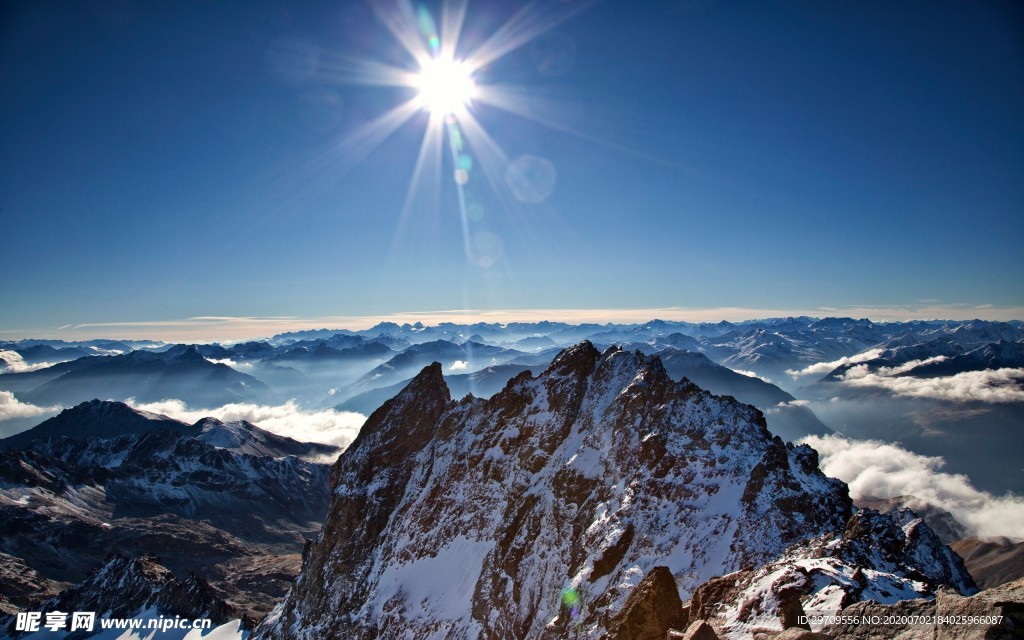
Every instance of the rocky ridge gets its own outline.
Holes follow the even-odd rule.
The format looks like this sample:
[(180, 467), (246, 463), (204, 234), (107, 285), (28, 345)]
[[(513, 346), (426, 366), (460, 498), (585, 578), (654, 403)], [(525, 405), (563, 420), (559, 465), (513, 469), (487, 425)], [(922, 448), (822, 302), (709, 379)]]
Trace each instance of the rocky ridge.
[[(332, 501), (323, 530), (304, 555), (303, 570), (290, 594), (257, 631), (258, 638), (481, 638), (597, 638), (629, 622), (619, 612), (652, 610), (631, 596), (649, 590), (670, 601), (664, 578), (671, 575), (677, 598), (688, 599), (701, 584), (716, 576), (771, 562), (790, 547), (846, 531), (852, 510), (845, 484), (821, 475), (813, 449), (788, 445), (767, 431), (762, 413), (752, 407), (712, 395), (687, 381), (672, 382), (658, 358), (611, 348), (600, 353), (588, 341), (562, 352), (542, 375), (520, 374), (490, 400), (452, 400), (437, 363), (426, 368), (399, 394), (374, 413), (331, 471)], [(928, 538), (920, 521), (907, 532), (892, 517), (875, 516), (859, 538), (869, 550), (886, 531)], [(927, 557), (932, 582), (970, 588), (946, 555)], [(926, 554), (937, 553), (928, 541), (912, 548)]]
[[(135, 410), (120, 403), (92, 401), (66, 411), (29, 432), (26, 447), (0, 449), (0, 552), (10, 555), (10, 571), (0, 571), (0, 589), (13, 594), (8, 607), (24, 607), (54, 594), (54, 585), (81, 581), (114, 550), (133, 557), (156, 553), (171, 570), (182, 575), (194, 572), (216, 585), (230, 603), (255, 621), (263, 617), (284, 594), (298, 571), (299, 553), (306, 538), (318, 529), (327, 510), (329, 466), (304, 459), (337, 448), (299, 442), (271, 434), (245, 422), (225, 423), (210, 419), (191, 425)], [(31, 581), (19, 578), (18, 564), (39, 573)]]
[[(129, 559), (114, 553), (81, 582), (36, 606), (35, 610), (45, 614), (49, 612), (94, 612), (99, 617), (126, 619), (151, 617), (155, 615), (191, 619), (208, 619), (215, 625), (225, 624), (233, 620), (241, 622), (242, 626), (251, 626), (253, 621), (245, 619), (244, 614), (225, 602), (220, 595), (207, 581), (192, 572), (182, 581), (161, 564), (158, 557), (149, 555)], [(17, 637), (12, 618), (0, 632), (6, 637)], [(95, 628), (93, 633), (80, 631), (70, 635), (76, 638), (85, 638), (99, 631)]]
[(861, 510), (851, 518), (844, 531), (826, 535), (791, 548), (782, 557), (757, 569), (747, 569), (716, 578), (698, 588), (692, 599), (684, 608), (684, 627), (698, 620), (709, 622), (723, 638), (747, 638), (756, 630), (779, 630), (796, 625), (801, 616), (835, 616), (846, 607), (861, 601), (891, 604), (907, 600), (934, 598), (939, 589), (951, 587), (962, 594), (973, 594), (979, 591), (960, 559), (910, 510), (904, 509), (890, 515), (870, 510)]

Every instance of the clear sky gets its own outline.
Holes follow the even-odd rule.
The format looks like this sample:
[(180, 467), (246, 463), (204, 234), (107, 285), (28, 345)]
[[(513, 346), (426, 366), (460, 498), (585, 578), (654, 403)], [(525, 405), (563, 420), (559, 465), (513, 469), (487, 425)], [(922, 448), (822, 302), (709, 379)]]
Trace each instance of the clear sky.
[[(1024, 11), (1020, 2), (715, 2), (711, 0), (628, 2), (470, 2), (455, 57), (492, 59), (472, 73), (477, 92), (455, 123), (465, 145), (451, 155), (451, 128), (432, 127), (429, 112), (419, 108), (385, 138), (372, 123), (418, 93), (412, 86), (393, 86), (397, 67), (415, 80), (416, 63), (386, 24), (410, 26), (417, 46), (429, 52), (430, 15), (446, 48), (443, 4), (335, 2), (42, 1), (4, 2), (0, 28), (0, 337), (59, 336), (62, 325), (170, 322), (196, 317), (351, 318), (452, 310), (661, 310), (742, 309), (754, 315), (867, 311), (867, 315), (1021, 317), (1024, 293)], [(435, 137), (413, 181), (425, 130)]]

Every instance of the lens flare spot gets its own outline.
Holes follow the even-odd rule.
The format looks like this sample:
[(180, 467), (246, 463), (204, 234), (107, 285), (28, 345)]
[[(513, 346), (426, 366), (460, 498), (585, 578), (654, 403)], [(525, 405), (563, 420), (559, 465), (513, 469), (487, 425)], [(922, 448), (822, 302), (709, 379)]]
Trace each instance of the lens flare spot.
[(468, 182), (469, 178), (469, 173), (465, 170), (460, 168), (454, 171), (454, 181), (459, 185), (464, 185)]
[(558, 33), (550, 33), (539, 36), (532, 44), (530, 50), (531, 57), (540, 73), (550, 77), (555, 77), (563, 75), (571, 69), (575, 61), (576, 53), (576, 44), (570, 37)]
[(563, 604), (568, 607), (573, 608), (576, 606), (579, 600), (579, 594), (577, 589), (573, 588), (564, 588), (561, 594)]
[(524, 155), (511, 162), (506, 171), (506, 181), (514, 197), (520, 201), (529, 204), (538, 204), (544, 201), (553, 193), (557, 177), (555, 169), (551, 162), (544, 158), (530, 155)]
[(502, 258), (504, 251), (502, 240), (497, 234), (487, 231), (479, 231), (472, 234), (470, 241), (470, 260), (475, 264), (484, 269), (490, 269)]

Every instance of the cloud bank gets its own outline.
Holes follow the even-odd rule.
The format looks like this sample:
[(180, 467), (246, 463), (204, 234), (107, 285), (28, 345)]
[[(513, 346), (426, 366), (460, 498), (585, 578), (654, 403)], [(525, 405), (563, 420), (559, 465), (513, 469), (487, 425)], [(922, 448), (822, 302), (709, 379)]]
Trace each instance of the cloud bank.
[(885, 389), (898, 396), (944, 400), (956, 402), (968, 402), (1009, 403), (1024, 402), (1024, 390), (1019, 382), (1024, 379), (1024, 368), (1003, 368), (995, 370), (969, 371), (949, 376), (930, 378), (919, 378), (910, 376), (894, 377), (896, 373), (906, 370), (904, 366), (870, 371), (867, 365), (857, 365), (845, 372), (840, 378), (843, 383), (853, 387)]
[(169, 399), (151, 403), (136, 403), (130, 398), (124, 401), (137, 409), (153, 412), (191, 423), (206, 417), (213, 417), (225, 422), (245, 420), (273, 433), (306, 442), (316, 442), (346, 447), (353, 441), (367, 417), (360, 413), (327, 409), (310, 411), (300, 408), (293, 399), (276, 406), (241, 403), (227, 404), (215, 409), (190, 410), (185, 403), (176, 399)]
[(768, 383), (772, 383), (770, 379), (760, 375), (755, 372), (749, 370), (735, 369), (731, 369), (736, 373), (752, 378), (756, 378)]
[(253, 363), (245, 362), (241, 362), (228, 358), (221, 359), (205, 358), (210, 362), (216, 364), (224, 364), (236, 370), (243, 371), (250, 370), (254, 367)]
[(844, 357), (831, 361), (815, 363), (803, 369), (797, 370), (786, 370), (787, 374), (795, 378), (810, 375), (824, 375), (843, 365), (848, 364), (864, 362), (878, 358), (882, 353), (883, 349), (873, 349), (848, 357)]
[(819, 451), (821, 469), (827, 475), (841, 479), (849, 485), (851, 496), (854, 500), (872, 497), (884, 498), (909, 495), (946, 510), (976, 534), (982, 536), (1004, 536), (1020, 539), (1024, 530), (1024, 497), (1009, 494), (1001, 497), (976, 489), (966, 476), (940, 471), (946, 462), (943, 458), (920, 455), (893, 444), (870, 440), (862, 441), (851, 440), (838, 436), (807, 436), (802, 441)]
[(793, 407), (808, 407), (811, 403), (806, 400), (794, 399), (793, 401), (781, 402), (776, 405), (765, 410), (765, 414), (773, 414), (780, 413), (782, 410)]
[(20, 373), (33, 371), (53, 366), (53, 363), (44, 362), (30, 365), (24, 362), (23, 357), (15, 351), (11, 350), (0, 350), (0, 373)]
[(16, 418), (24, 418), (56, 413), (61, 409), (58, 406), (46, 407), (37, 406), (29, 403), (24, 403), (18, 400), (11, 391), (0, 391), (0, 421)]

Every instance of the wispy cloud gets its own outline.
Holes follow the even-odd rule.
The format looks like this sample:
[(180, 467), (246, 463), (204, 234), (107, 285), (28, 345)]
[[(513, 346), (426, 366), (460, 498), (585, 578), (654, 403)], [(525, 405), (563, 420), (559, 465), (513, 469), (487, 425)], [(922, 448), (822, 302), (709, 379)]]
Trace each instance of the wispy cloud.
[(449, 371), (463, 371), (468, 369), (469, 365), (468, 361), (460, 360), (456, 360), (449, 365)]
[(781, 402), (774, 406), (769, 408), (764, 412), (767, 414), (774, 414), (791, 407), (806, 407), (811, 404), (809, 401), (796, 399), (788, 402)]
[(857, 365), (846, 371), (839, 379), (845, 384), (856, 387), (885, 389), (898, 396), (944, 400), (956, 402), (969, 402), (976, 401), (994, 403), (1024, 402), (1024, 390), (1019, 382), (1024, 379), (1024, 368), (1004, 368), (996, 370), (968, 371), (949, 376), (929, 378), (906, 376), (895, 377), (894, 371), (899, 371), (902, 366), (872, 372), (867, 365)]
[(365, 414), (327, 409), (310, 411), (302, 409), (292, 399), (281, 405), (263, 405), (240, 403), (227, 404), (215, 409), (190, 410), (182, 400), (171, 399), (150, 403), (136, 403), (130, 398), (124, 401), (135, 408), (164, 415), (191, 423), (206, 417), (213, 417), (226, 422), (231, 421), (245, 420), (271, 432), (305, 442), (317, 442), (345, 447), (353, 441), (366, 418)]
[(736, 373), (738, 373), (745, 376), (759, 379), (765, 382), (771, 383), (771, 380), (758, 374), (755, 372), (749, 370), (735, 369), (731, 369)]
[(884, 352), (880, 349), (873, 349), (847, 357), (843, 357), (836, 360), (816, 363), (799, 370), (788, 370), (785, 372), (795, 378), (810, 375), (823, 375), (828, 373), (840, 366), (847, 364), (865, 362), (879, 357)]
[(53, 363), (43, 362), (44, 363), (29, 364), (25, 363), (23, 357), (15, 351), (11, 350), (0, 350), (0, 373), (20, 373), (33, 371), (53, 366)]
[(229, 358), (219, 359), (205, 358), (210, 362), (216, 364), (224, 364), (237, 370), (248, 370), (254, 367), (253, 363), (236, 361)]
[(919, 366), (942, 362), (948, 359), (943, 355), (940, 355), (923, 359), (912, 360), (900, 365), (892, 367), (878, 367), (874, 372), (883, 376), (893, 376), (903, 374), (911, 371)]
[(57, 413), (61, 408), (57, 406), (45, 407), (22, 402), (17, 399), (12, 392), (6, 391), (0, 391), (0, 421), (16, 418), (24, 418)]
[(895, 445), (871, 440), (863, 441), (851, 440), (838, 436), (809, 436), (801, 440), (819, 451), (821, 469), (825, 474), (845, 481), (850, 487), (851, 496), (856, 500), (873, 497), (885, 498), (908, 495), (946, 510), (978, 535), (1020, 538), (1024, 529), (1024, 498), (1011, 495), (998, 497), (975, 488), (966, 476), (940, 471), (945, 464), (944, 458), (924, 456)]
[(522, 309), (407, 311), (373, 315), (347, 315), (305, 317), (293, 316), (200, 316), (178, 319), (66, 324), (60, 327), (41, 327), (13, 330), (0, 330), (0, 334), (23, 338), (52, 336), (67, 339), (113, 338), (128, 339), (151, 339), (181, 342), (204, 342), (241, 340), (268, 336), (274, 333), (318, 328), (365, 329), (383, 321), (434, 324), (442, 322), (464, 323), (487, 322), (526, 322), (546, 320), (573, 323), (640, 323), (655, 319), (701, 322), (734, 321), (793, 316), (844, 316), (869, 318), (874, 321), (901, 321), (917, 319), (966, 320), (970, 319), (1001, 320), (1024, 319), (1024, 307), (928, 303), (898, 306), (853, 305), (841, 307), (775, 308), (725, 307), (652, 307), (625, 309)]

